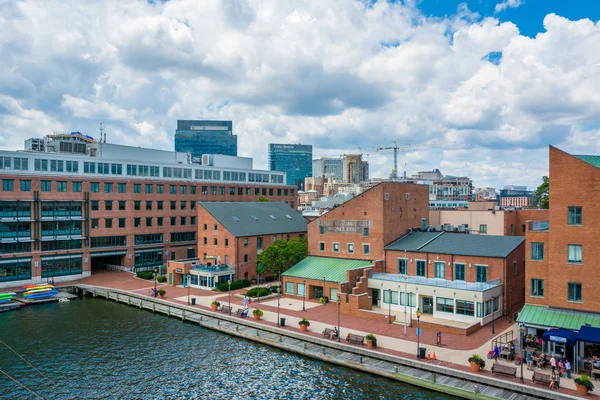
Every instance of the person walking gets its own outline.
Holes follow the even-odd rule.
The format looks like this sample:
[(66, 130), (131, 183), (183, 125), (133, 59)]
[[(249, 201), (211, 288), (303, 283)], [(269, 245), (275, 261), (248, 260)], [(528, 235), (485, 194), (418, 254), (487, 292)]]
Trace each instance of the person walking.
[(568, 359), (567, 359), (565, 363), (565, 367), (568, 380), (569, 379), (571, 379), (571, 365)]
[(495, 346), (493, 352), (494, 352), (493, 359), (494, 357), (494, 362), (497, 363), (498, 363), (499, 351), (499, 350), (498, 346)]
[(526, 355), (527, 369), (527, 370), (531, 371), (533, 369), (532, 366), (533, 362), (532, 355), (531, 351), (527, 351)]
[(553, 374), (555, 373), (556, 369), (557, 362), (556, 361), (555, 355), (552, 355), (551, 359), (550, 360), (551, 370)]
[(248, 307), (248, 300), (249, 300), (248, 296), (245, 296), (243, 300), (243, 307), (246, 308)]

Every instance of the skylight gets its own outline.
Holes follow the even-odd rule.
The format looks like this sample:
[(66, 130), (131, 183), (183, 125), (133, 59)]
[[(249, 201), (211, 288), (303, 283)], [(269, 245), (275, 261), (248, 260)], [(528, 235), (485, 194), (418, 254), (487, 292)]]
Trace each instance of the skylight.
[(274, 215), (270, 215), (271, 219), (276, 220), (277, 219)]
[(256, 221), (258, 221), (258, 217), (254, 215), (252, 215), (252, 218)]
[(241, 220), (236, 216), (232, 216), (232, 217), (235, 221), (239, 222)]
[(292, 219), (292, 217), (288, 214), (286, 214), (286, 216), (287, 218)]

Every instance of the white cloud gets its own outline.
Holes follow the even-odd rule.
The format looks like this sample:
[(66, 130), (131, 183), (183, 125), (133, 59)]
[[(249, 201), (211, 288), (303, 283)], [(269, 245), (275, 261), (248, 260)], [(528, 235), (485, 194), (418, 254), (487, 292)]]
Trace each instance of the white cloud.
[(512, 8), (517, 8), (524, 3), (523, 2), (522, 0), (506, 0), (495, 5), (495, 13), (498, 13), (504, 11), (505, 9)]
[[(515, 24), (477, 15), (464, 7), (449, 18), (426, 18), (410, 3), (378, 1), (367, 7), (363, 1), (335, 0), (283, 1), (228, 0), (205, 2), (186, 0), (150, 3), (139, 0), (110, 0), (83, 4), (76, 0), (7, 3), (0, 10), (0, 55), (4, 63), (0, 75), (0, 148), (20, 148), (23, 139), (60, 130), (77, 130), (95, 135), (102, 121), (110, 142), (172, 149), (176, 119), (232, 119), (241, 155), (254, 157), (257, 168), (266, 168), (268, 142), (312, 143), (315, 157), (362, 151), (369, 154), (372, 175), (387, 176), (392, 168), (392, 153), (373, 150), (391, 143), (439, 143), (400, 153), (400, 170), (409, 173), (438, 167), (446, 174), (471, 176), (477, 186), (501, 186), (507, 183), (534, 185), (547, 171), (547, 144), (552, 144), (575, 153), (598, 152), (600, 121), (600, 25), (589, 20), (572, 21), (550, 13), (544, 20), (545, 31), (532, 38), (521, 36)], [(522, 1), (508, 0), (496, 5), (496, 12), (521, 5)]]

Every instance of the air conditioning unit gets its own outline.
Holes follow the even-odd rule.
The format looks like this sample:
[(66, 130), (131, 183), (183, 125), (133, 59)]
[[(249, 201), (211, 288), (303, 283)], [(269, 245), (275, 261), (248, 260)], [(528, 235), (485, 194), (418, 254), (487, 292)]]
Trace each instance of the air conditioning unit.
[(443, 230), (446, 231), (454, 231), (454, 226), (451, 224), (444, 224)]
[(436, 225), (435, 230), (439, 232), (443, 231), (442, 230), (442, 225)]
[(464, 225), (460, 225), (457, 227), (457, 231), (460, 232), (465, 232), (465, 227)]

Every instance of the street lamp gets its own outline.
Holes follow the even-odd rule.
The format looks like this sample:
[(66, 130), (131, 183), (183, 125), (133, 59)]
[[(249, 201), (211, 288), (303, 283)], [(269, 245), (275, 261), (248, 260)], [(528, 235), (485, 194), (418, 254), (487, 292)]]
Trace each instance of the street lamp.
[(277, 289), (278, 295), (277, 312), (277, 324), (279, 328), (280, 326), (280, 304), (281, 288), (281, 284)]
[(323, 280), (323, 304), (325, 307), (326, 303), (325, 298), (325, 293), (326, 277), (324, 277)]
[(341, 331), (340, 322), (341, 301), (341, 297), (339, 294), (337, 295), (338, 299), (338, 334), (337, 341), (340, 342)]
[(392, 291), (393, 290), (389, 289), (389, 300), (388, 319), (388, 323), (390, 324), (392, 323), (391, 318), (391, 313), (392, 295)]
[(419, 307), (416, 312), (417, 320), (418, 321), (417, 328), (417, 358), (420, 359), (420, 355), (419, 351), (420, 345), (420, 320), (421, 312)]
[(157, 284), (157, 274), (158, 270), (156, 268), (153, 270), (154, 276), (154, 291), (156, 294)]
[(187, 282), (186, 282), (188, 290), (188, 305), (190, 305), (190, 287), (191, 275), (188, 271), (187, 278)]
[(303, 306), (302, 310), (305, 311), (305, 306), (306, 290), (306, 280), (303, 280), (303, 286), (304, 284), (303, 289), (304, 287), (303, 292)]
[(494, 323), (495, 317), (494, 298), (493, 296), (492, 299), (491, 305), (492, 311), (492, 333), (494, 336), (495, 332), (495, 327)]
[(525, 357), (525, 353), (522, 340), (520, 340), (521, 354), (521, 364), (520, 362), (521, 373), (520, 380), (523, 385), (524, 380), (523, 373), (523, 363), (526, 362)]
[(228, 301), (229, 309), (228, 314), (231, 315), (231, 279), (229, 279), (227, 280), (228, 286)]

